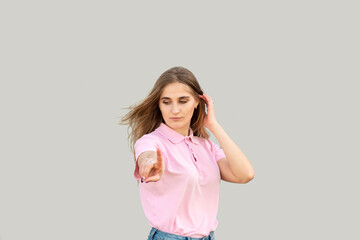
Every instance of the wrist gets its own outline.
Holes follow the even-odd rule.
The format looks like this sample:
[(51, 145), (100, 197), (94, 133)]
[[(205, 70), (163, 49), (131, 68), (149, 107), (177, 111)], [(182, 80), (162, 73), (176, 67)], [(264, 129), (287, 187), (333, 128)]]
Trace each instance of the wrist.
[(215, 132), (213, 131), (217, 131), (215, 130), (221, 127), (219, 123), (217, 122), (214, 123), (207, 127), (213, 134)]

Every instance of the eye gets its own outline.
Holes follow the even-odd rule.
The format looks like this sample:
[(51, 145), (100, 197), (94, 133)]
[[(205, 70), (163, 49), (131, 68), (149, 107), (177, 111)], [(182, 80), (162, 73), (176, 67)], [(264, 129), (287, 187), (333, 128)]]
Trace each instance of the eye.
[[(189, 101), (180, 101), (181, 104), (184, 104), (188, 102)], [(164, 102), (166, 101), (162, 102), (167, 105), (170, 103), (168, 102)]]

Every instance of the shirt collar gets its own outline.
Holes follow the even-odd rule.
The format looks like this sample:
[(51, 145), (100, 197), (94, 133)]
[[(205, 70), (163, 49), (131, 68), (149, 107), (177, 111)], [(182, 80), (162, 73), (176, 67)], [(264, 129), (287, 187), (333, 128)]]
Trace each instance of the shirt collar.
[(155, 130), (168, 139), (173, 143), (179, 143), (183, 140), (187, 138), (190, 138), (193, 143), (198, 144), (199, 144), (198, 139), (193, 135), (193, 131), (190, 127), (190, 132), (189, 136), (185, 136), (177, 132), (162, 122), (159, 127)]

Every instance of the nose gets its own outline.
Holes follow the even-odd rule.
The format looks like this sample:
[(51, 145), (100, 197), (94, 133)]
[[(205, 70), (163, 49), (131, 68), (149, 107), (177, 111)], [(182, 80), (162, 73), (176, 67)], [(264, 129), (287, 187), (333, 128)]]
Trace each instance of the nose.
[(179, 112), (179, 108), (177, 104), (173, 104), (172, 107), (172, 113), (178, 113)]

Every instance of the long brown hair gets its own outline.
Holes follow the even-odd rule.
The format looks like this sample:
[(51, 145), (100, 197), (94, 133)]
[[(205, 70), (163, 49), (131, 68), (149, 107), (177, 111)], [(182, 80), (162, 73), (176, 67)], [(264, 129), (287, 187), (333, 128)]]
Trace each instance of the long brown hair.
[(121, 125), (129, 125), (127, 130), (131, 151), (134, 152), (134, 143), (145, 134), (147, 134), (153, 131), (164, 121), (159, 108), (159, 100), (165, 86), (171, 83), (178, 82), (188, 85), (191, 88), (193, 97), (200, 102), (199, 103), (192, 116), (190, 126), (192, 128), (194, 136), (196, 136), (208, 139), (210, 134), (204, 129), (205, 105), (204, 100), (199, 97), (198, 94), (202, 95), (203, 92), (196, 78), (192, 72), (183, 67), (178, 66), (169, 69), (160, 75), (147, 97), (137, 105), (132, 105), (125, 109), (130, 109), (130, 111), (123, 117), (119, 123)]

